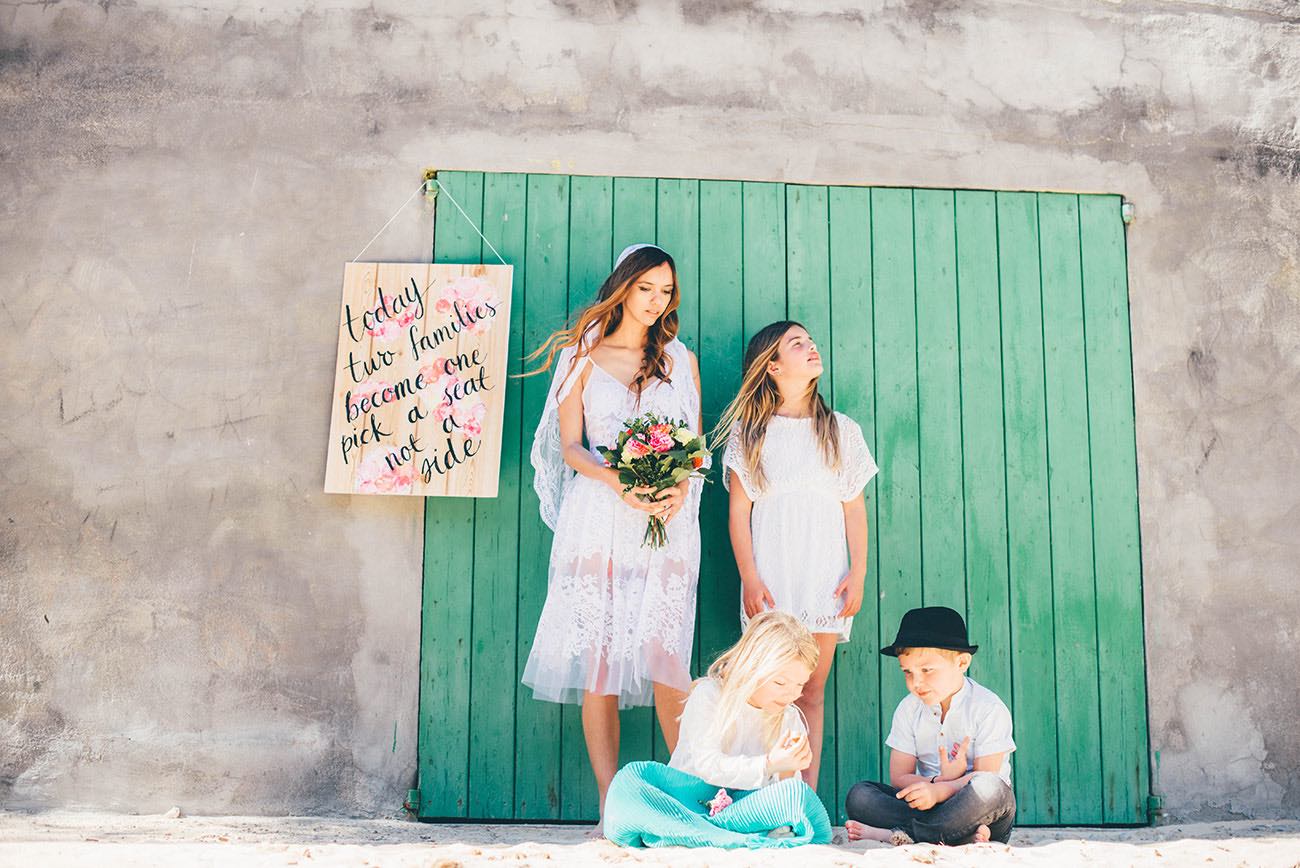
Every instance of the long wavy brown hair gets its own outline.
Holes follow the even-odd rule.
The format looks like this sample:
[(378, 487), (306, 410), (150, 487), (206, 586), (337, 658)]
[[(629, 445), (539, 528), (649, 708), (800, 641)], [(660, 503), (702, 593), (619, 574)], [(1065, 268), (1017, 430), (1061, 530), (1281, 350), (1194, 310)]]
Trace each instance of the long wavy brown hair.
[[(672, 358), (666, 353), (666, 345), (678, 334), (679, 322), (677, 311), (680, 303), (680, 291), (674, 259), (659, 247), (647, 246), (634, 251), (618, 264), (602, 284), (594, 302), (582, 310), (572, 324), (554, 332), (526, 358), (530, 362), (545, 355), (545, 360), (539, 367), (522, 375), (531, 376), (548, 370), (559, 352), (570, 347), (576, 347), (573, 363), (565, 377), (575, 370), (579, 361), (590, 353), (591, 349), (618, 328), (624, 315), (623, 303), (639, 278), (650, 270), (666, 262), (672, 273), (672, 295), (664, 312), (648, 332), (641, 367), (630, 388), (639, 397), (651, 377), (671, 383)], [(591, 329), (598, 329), (598, 339), (586, 344), (582, 339)]]
[[(791, 328), (804, 326), (796, 321), (777, 321), (763, 328), (750, 339), (744, 356), (742, 381), (738, 394), (725, 409), (711, 435), (715, 453), (733, 436), (738, 438), (738, 444), (754, 485), (760, 490), (767, 485), (761, 458), (768, 424), (781, 404), (781, 396), (776, 383), (769, 371), (769, 364), (778, 360), (782, 339)], [(823, 459), (829, 468), (838, 472), (841, 465), (839, 428), (835, 415), (818, 391), (819, 378), (814, 378), (809, 384), (804, 397)]]

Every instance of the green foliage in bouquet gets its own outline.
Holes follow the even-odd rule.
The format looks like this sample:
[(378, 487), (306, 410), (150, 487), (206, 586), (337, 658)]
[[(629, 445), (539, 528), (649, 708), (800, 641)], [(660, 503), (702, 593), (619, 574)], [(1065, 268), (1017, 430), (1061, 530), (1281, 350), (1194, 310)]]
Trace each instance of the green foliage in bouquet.
[[(690, 430), (684, 421), (659, 417), (651, 412), (624, 422), (623, 429), (614, 445), (595, 447), (608, 465), (617, 470), (625, 493), (637, 487), (649, 487), (653, 493), (644, 499), (653, 500), (663, 491), (689, 478), (706, 478), (702, 468), (710, 454), (703, 436)], [(667, 542), (666, 526), (658, 516), (651, 515), (643, 543), (657, 549)]]

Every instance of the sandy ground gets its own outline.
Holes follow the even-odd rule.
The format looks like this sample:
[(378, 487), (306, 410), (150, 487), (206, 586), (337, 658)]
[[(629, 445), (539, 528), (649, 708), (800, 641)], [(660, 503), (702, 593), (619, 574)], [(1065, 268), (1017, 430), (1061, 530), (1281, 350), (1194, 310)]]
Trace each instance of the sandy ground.
[(624, 850), (602, 840), (588, 840), (585, 827), (528, 825), (443, 825), (394, 820), (348, 820), (313, 818), (131, 816), (61, 811), (30, 814), (0, 812), (0, 866), (207, 866), (420, 866), (430, 868), (481, 865), (599, 866), (637, 863), (680, 866), (910, 866), (1127, 866), (1300, 867), (1300, 820), (1227, 822), (1137, 829), (1025, 829), (1014, 832), (1013, 846), (987, 845), (947, 848), (924, 845), (895, 848), (874, 844), (812, 846), (780, 851), (727, 851), (712, 849)]

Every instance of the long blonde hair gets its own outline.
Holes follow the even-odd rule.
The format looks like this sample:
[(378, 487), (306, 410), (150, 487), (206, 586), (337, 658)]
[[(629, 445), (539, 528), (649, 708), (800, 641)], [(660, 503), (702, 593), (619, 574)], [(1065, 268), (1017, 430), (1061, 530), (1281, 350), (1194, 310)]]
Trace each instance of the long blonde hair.
[[(715, 453), (732, 435), (732, 428), (736, 426), (739, 446), (754, 486), (760, 490), (767, 484), (761, 458), (768, 424), (781, 404), (780, 392), (774, 379), (768, 369), (770, 364), (778, 359), (782, 339), (792, 327), (804, 327), (796, 321), (777, 321), (763, 328), (750, 339), (744, 358), (742, 382), (738, 393), (724, 411), (711, 435)], [(829, 468), (838, 472), (841, 465), (839, 428), (835, 415), (818, 391), (819, 378), (813, 378), (804, 397), (813, 420), (814, 431), (824, 461)]]
[[(666, 350), (667, 344), (678, 334), (679, 322), (677, 311), (680, 303), (680, 292), (674, 259), (665, 251), (655, 246), (645, 246), (630, 252), (614, 269), (600, 287), (595, 301), (580, 312), (573, 324), (554, 332), (525, 359), (530, 362), (545, 354), (545, 359), (539, 367), (522, 375), (531, 376), (548, 370), (557, 354), (567, 348), (576, 347), (570, 374), (594, 346), (617, 329), (623, 317), (623, 303), (638, 279), (646, 272), (664, 263), (668, 264), (672, 275), (672, 295), (664, 312), (648, 331), (641, 367), (630, 389), (639, 397), (644, 387), (652, 377), (671, 383), (671, 358)], [(590, 330), (596, 330), (597, 339), (591, 343), (583, 340)]]
[[(720, 688), (718, 719), (724, 748), (729, 748), (735, 736), (736, 723), (749, 698), (784, 666), (794, 661), (804, 663), (811, 671), (815, 669), (819, 658), (819, 647), (809, 631), (800, 621), (787, 613), (773, 610), (763, 612), (753, 618), (739, 641), (719, 656), (708, 669), (707, 676), (717, 681)], [(769, 751), (779, 738), (784, 715), (782, 711), (769, 715), (764, 722), (764, 738)]]

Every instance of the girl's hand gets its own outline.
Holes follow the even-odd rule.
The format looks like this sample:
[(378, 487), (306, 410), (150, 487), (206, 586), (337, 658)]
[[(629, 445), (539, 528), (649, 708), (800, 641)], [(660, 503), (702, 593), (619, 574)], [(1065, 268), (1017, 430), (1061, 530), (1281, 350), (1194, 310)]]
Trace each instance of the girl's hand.
[(971, 740), (968, 735), (960, 745), (953, 744), (950, 749), (945, 749), (941, 742), (938, 747), (940, 770), (939, 780), (950, 781), (963, 777), (967, 772), (967, 758)]
[(654, 489), (648, 486), (636, 486), (627, 491), (623, 491), (622, 484), (615, 480), (613, 487), (624, 503), (640, 511), (650, 513), (658, 511), (660, 507), (654, 502), (643, 498), (653, 497)]
[(835, 597), (844, 596), (844, 603), (838, 617), (845, 618), (856, 615), (861, 609), (864, 593), (864, 577), (858, 577), (850, 573), (837, 585), (833, 593)]
[(811, 765), (812, 753), (808, 738), (802, 733), (795, 733), (787, 736), (767, 754), (767, 775), (792, 773), (804, 770)]
[(685, 503), (685, 498), (689, 490), (689, 480), (683, 480), (683, 482), (659, 492), (655, 502), (659, 508), (658, 514), (665, 524), (669, 523), (681, 510)]
[(766, 608), (775, 608), (775, 601), (766, 585), (759, 579), (742, 582), (742, 604), (746, 617), (752, 618)]

